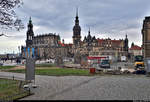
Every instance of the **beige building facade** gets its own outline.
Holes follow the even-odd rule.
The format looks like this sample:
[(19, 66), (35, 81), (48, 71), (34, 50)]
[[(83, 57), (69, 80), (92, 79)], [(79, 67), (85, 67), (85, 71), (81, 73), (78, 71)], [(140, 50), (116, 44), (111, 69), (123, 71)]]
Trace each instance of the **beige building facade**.
[(142, 35), (142, 47), (144, 58), (150, 58), (150, 17), (145, 17), (144, 21), (143, 22)]

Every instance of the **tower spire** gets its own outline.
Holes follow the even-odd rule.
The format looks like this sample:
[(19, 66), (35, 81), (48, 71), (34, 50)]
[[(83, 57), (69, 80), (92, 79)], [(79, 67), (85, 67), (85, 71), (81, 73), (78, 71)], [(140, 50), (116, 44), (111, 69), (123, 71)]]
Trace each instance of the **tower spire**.
[(89, 36), (90, 34), (90, 26), (89, 28)]
[(28, 29), (33, 29), (33, 26), (31, 16), (30, 16), (28, 25)]
[(30, 15), (29, 22), (30, 23), (32, 23), (32, 20)]
[(76, 17), (78, 17), (78, 6), (76, 9)]
[(127, 35), (126, 33), (126, 37), (127, 39)]
[(76, 9), (76, 11), (75, 24), (73, 28), (73, 42), (75, 45), (76, 46), (80, 45), (81, 37), (81, 28), (79, 24), (78, 10), (78, 6)]
[(75, 25), (79, 25), (79, 21), (78, 17), (79, 19), (78, 14), (78, 7), (76, 10), (76, 15), (75, 19), (76, 17), (75, 21)]
[(33, 43), (34, 34), (33, 30), (33, 26), (32, 21), (30, 16), (29, 20), (27, 32), (27, 36), (26, 45), (27, 47), (31, 47)]

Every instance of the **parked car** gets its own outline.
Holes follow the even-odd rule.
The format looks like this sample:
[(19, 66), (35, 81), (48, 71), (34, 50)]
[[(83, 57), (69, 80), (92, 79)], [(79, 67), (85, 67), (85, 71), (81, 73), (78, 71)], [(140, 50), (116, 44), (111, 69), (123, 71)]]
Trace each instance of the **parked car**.
[(107, 59), (103, 60), (102, 60), (99, 65), (100, 68), (110, 68), (110, 61)]
[(121, 60), (122, 62), (126, 62), (126, 56), (121, 56)]
[(3, 63), (0, 63), (0, 66), (3, 66)]

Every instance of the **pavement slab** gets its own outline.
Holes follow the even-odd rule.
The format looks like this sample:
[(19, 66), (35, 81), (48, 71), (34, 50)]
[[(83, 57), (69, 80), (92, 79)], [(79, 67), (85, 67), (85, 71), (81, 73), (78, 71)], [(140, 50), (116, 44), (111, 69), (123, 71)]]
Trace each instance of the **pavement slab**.
[[(150, 100), (150, 77), (146, 77), (145, 75), (114, 75), (94, 76), (63, 76), (59, 77), (55, 76), (43, 76), (37, 75), (36, 74), (35, 79), (36, 77), (35, 84), (39, 86), (36, 88), (31, 88), (31, 91), (34, 92), (34, 95), (29, 96), (22, 99), (20, 100)], [(24, 80), (25, 75), (24, 74), (5, 72), (0, 72), (0, 77), (3, 76), (10, 76), (14, 75), (17, 78)]]

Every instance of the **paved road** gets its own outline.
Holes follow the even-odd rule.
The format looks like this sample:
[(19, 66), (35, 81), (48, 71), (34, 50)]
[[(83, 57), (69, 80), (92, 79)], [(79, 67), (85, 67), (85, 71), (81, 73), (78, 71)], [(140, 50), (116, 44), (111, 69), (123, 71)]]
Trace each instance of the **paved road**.
[(4, 72), (0, 72), (0, 78), (4, 78), (13, 79), (13, 78), (17, 80), (25, 80), (25, 74), (18, 73)]
[(134, 69), (134, 63), (132, 62), (113, 62), (111, 65), (112, 70), (113, 69), (117, 69), (118, 67), (125, 68)]
[[(143, 75), (137, 76), (139, 75), (125, 76), (99, 76), (94, 76), (90, 77), (86, 76), (66, 76), (62, 77), (48, 76), (42, 76), (36, 75), (36, 83), (39, 87), (35, 89), (32, 89), (32, 93), (33, 92), (36, 94), (22, 99), (23, 100), (135, 100), (139, 100), (141, 99), (150, 100), (150, 77), (146, 77)], [(18, 78), (22, 79), (24, 78), (24, 74), (10, 73), (4, 72), (0, 72), (0, 76), (7, 76), (7, 75), (11, 76), (13, 75)]]

